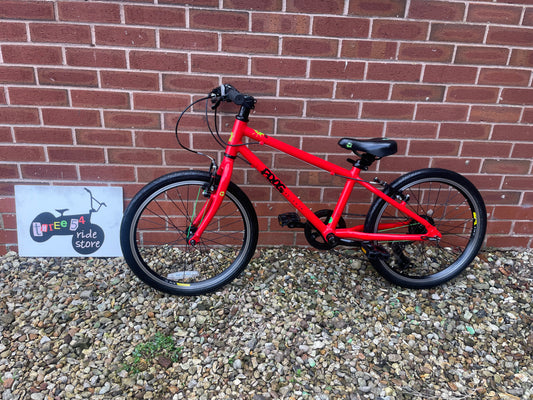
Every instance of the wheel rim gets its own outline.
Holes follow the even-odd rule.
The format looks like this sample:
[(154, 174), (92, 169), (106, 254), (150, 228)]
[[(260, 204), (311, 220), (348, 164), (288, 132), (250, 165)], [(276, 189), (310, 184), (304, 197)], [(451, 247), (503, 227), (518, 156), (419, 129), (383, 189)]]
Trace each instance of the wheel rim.
[[(386, 264), (393, 274), (410, 279), (432, 279), (436, 281), (443, 281), (454, 275), (471, 261), (479, 249), (479, 241), (475, 238), (479, 234), (477, 220), (481, 211), (474, 206), (476, 203), (467, 190), (459, 184), (448, 179), (432, 177), (415, 181), (402, 187), (402, 194), (410, 196), (406, 206), (428, 221), (433, 222), (442, 235), (440, 241), (392, 242), (378, 242), (390, 254), (388, 260), (380, 260), (381, 264)], [(412, 220), (403, 227), (381, 232), (378, 228), (380, 222), (384, 223), (400, 219), (409, 220), (386, 202), (379, 212), (374, 227), (374, 232), (399, 233), (420, 233), (420, 224)]]
[(250, 223), (242, 205), (230, 191), (226, 192), (225, 199), (216, 215), (203, 234), (200, 243), (191, 247), (187, 242), (187, 236), (192, 230), (192, 220), (200, 211), (207, 198), (202, 195), (207, 182), (199, 181), (179, 182), (165, 186), (153, 193), (142, 202), (133, 218), (130, 234), (130, 245), (137, 263), (145, 272), (160, 284), (174, 287), (179, 286), (185, 290), (189, 287), (197, 289), (207, 288), (233, 278), (250, 243), (249, 236)]

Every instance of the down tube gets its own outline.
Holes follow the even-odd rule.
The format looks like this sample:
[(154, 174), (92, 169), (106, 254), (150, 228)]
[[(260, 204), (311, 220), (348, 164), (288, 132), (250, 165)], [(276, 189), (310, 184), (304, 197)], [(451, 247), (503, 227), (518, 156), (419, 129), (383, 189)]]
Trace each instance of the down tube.
[[(301, 212), (308, 221), (321, 232), (326, 231), (326, 226), (303, 202), (272, 173), (265, 164), (246, 147), (242, 146), (239, 151), (251, 164), (256, 169), (271, 182), (271, 183), (297, 210)], [(273, 177), (273, 180), (269, 179), (269, 175)], [(273, 182), (274, 178), (278, 182)]]

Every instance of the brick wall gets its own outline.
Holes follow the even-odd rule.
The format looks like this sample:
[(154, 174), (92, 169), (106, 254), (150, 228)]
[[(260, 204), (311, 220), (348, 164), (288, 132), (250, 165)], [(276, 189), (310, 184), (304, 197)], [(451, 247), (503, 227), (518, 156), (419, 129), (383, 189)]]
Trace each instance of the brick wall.
[[(126, 202), (144, 183), (164, 173), (187, 167), (206, 168), (205, 160), (178, 149), (172, 132), (179, 111), (196, 97), (225, 81), (260, 99), (251, 120), (254, 127), (297, 146), (343, 164), (348, 154), (335, 144), (340, 137), (390, 137), (399, 141), (399, 154), (383, 160), (365, 176), (392, 179), (405, 171), (430, 166), (455, 169), (473, 180), (485, 198), (490, 220), (487, 245), (531, 247), (533, 230), (533, 97), (532, 80), (533, 58), (533, 6), (531, 0), (499, 1), (353, 0), (235, 0), (35, 1), (0, 0), (0, 253), (16, 248), (14, 184), (68, 185), (100, 184), (124, 187)], [(337, 196), (342, 182), (288, 157), (259, 148), (261, 156), (275, 167), (280, 178), (317, 209), (326, 208)], [(303, 236), (277, 226), (276, 215), (292, 209), (257, 173), (240, 166), (234, 178), (257, 201), (262, 243), (303, 243)], [(183, 139), (198, 149), (216, 151), (198, 110), (183, 122)], [(356, 192), (349, 207), (352, 213), (365, 213), (369, 196)], [(225, 105), (220, 125), (228, 132), (234, 109)]]

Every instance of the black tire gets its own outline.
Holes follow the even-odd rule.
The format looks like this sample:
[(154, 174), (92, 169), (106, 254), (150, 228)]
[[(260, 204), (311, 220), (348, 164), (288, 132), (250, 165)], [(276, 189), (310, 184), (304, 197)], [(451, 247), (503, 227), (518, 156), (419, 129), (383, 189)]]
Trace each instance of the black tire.
[(163, 176), (146, 185), (132, 200), (126, 210), (122, 221), (120, 237), (123, 254), (131, 270), (144, 282), (157, 290), (175, 295), (199, 295), (214, 291), (234, 280), (245, 268), (254, 254), (258, 237), (258, 225), (256, 213), (250, 201), (238, 186), (230, 182), (223, 202), (214, 218), (201, 237), (201, 242), (193, 247), (187, 243), (187, 235), (191, 230), (192, 213), (199, 212), (207, 198), (204, 190), (209, 186), (210, 178), (208, 172), (196, 171), (180, 171)]
[[(429, 168), (412, 172), (395, 180), (386, 191), (389, 196), (393, 197), (399, 194), (410, 197), (407, 202), (409, 208), (435, 225), (443, 235), (439, 241), (387, 242), (373, 242), (371, 246), (377, 246), (385, 255), (370, 257), (370, 261), (378, 272), (390, 282), (406, 288), (430, 288), (451, 280), (463, 271), (474, 259), (481, 247), (484, 240), (487, 221), (486, 209), (481, 195), (471, 182), (461, 175), (454, 172), (442, 169)], [(371, 206), (365, 222), (365, 232), (378, 232), (380, 223), (409, 219), (381, 198), (377, 198)], [(385, 233), (425, 233), (425, 227), (413, 221), (408, 225)]]

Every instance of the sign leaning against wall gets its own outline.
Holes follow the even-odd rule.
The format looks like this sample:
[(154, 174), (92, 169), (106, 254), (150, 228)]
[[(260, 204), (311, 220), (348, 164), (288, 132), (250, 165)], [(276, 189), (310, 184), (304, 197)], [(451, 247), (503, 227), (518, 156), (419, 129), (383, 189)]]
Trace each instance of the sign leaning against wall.
[(122, 255), (120, 248), (119, 234), (123, 208), (122, 187), (47, 186), (15, 185), (17, 231), (19, 254), (26, 257), (51, 256), (86, 257), (90, 256), (99, 257), (113, 257)]

